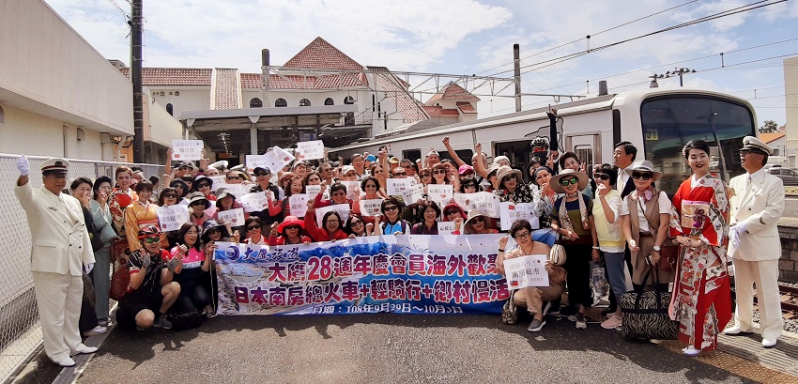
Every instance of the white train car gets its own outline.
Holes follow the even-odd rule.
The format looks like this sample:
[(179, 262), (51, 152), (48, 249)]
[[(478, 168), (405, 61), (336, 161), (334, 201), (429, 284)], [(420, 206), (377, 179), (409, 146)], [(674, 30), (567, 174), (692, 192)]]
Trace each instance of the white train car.
[[(738, 152), (744, 136), (757, 134), (754, 108), (746, 100), (720, 93), (702, 90), (679, 88), (655, 88), (617, 93), (558, 105), (558, 132), (560, 150), (573, 151), (591, 168), (596, 163), (612, 163), (613, 144), (628, 140), (638, 148), (638, 159), (650, 159), (665, 175), (660, 182), (660, 187), (672, 194), (691, 172), (681, 156), (681, 149), (688, 140), (702, 139), (710, 143), (715, 171), (726, 180), (745, 171), (741, 168)], [(367, 151), (374, 154), (384, 147), (394, 156), (415, 160), (434, 148), (445, 158), (442, 138), (449, 135), (451, 144), (463, 160), (470, 161), (475, 143), (481, 143), (489, 158), (504, 155), (528, 177), (527, 169), (532, 156), (530, 145), (531, 140), (538, 136), (549, 137), (549, 122), (545, 108), (538, 109), (415, 131), (411, 127), (402, 133), (331, 149), (332, 156), (341, 155), (347, 160), (353, 153)]]

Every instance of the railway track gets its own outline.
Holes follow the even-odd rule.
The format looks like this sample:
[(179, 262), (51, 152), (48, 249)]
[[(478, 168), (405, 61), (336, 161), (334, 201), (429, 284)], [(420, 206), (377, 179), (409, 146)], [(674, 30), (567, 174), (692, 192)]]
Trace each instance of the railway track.
[(796, 287), (779, 284), (779, 289), (781, 297), (781, 306), (783, 314), (785, 320), (798, 320), (798, 287)]

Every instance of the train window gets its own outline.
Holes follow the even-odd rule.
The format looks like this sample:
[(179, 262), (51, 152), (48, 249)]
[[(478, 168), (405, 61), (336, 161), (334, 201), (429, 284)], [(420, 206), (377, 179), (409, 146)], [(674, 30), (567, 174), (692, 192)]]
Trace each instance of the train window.
[[(467, 164), (472, 165), (471, 159), (473, 155), (473, 150), (469, 149), (464, 149), (462, 150), (455, 150), (455, 152), (460, 159)], [(447, 151), (439, 151), (440, 159), (451, 159), (451, 157)]]
[(720, 176), (727, 182), (732, 177), (745, 172), (740, 163), (738, 151), (742, 145), (742, 137), (756, 134), (752, 111), (746, 106), (718, 98), (706, 96), (687, 96), (680, 95), (652, 98), (644, 101), (641, 105), (641, 125), (643, 130), (645, 158), (652, 161), (657, 168), (665, 174), (657, 186), (670, 194), (674, 194), (682, 182), (690, 176), (690, 169), (685, 162), (681, 152), (684, 145), (691, 140), (705, 140), (710, 146), (710, 170)]
[(592, 178), (592, 171), (594, 163), (593, 160), (593, 151), (590, 145), (578, 145), (574, 147), (574, 152), (581, 161), (585, 163), (585, 170), (588, 176)]
[(402, 159), (410, 159), (414, 164), (416, 160), (421, 159), (421, 151), (419, 150), (413, 149), (415, 150), (403, 150), (402, 153)]

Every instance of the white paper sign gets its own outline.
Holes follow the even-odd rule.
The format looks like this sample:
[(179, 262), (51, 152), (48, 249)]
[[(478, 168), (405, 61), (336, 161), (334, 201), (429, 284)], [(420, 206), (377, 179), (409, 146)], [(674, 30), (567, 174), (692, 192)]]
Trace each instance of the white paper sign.
[(453, 186), (450, 184), (428, 184), (428, 196), (429, 200), (434, 201), (438, 203), (448, 203), (452, 199), (453, 195)]
[(321, 185), (309, 185), (305, 186), (306, 193), (308, 197), (308, 200), (311, 200), (315, 199), (316, 195), (321, 192)]
[(216, 175), (212, 176), (205, 176), (211, 179), (213, 183), (212, 188), (213, 191), (216, 191), (220, 185), (225, 184), (226, 184), (226, 175)]
[(320, 159), (324, 158), (324, 143), (320, 140), (315, 141), (311, 141), (301, 142), (297, 143), (297, 149), (296, 154), (299, 159), (303, 160), (307, 160)]
[(369, 200), (359, 200), (360, 210), (362, 216), (377, 216), (381, 214), (380, 210), (383, 199), (373, 199)]
[(386, 192), (389, 196), (398, 195), (402, 195), (402, 191), (409, 190), (414, 184), (414, 179), (408, 178), (387, 178), (386, 181)]
[(157, 207), (157, 213), (159, 220), (160, 227), (162, 231), (175, 231), (179, 230), (181, 226), (189, 221), (189, 214), (188, 207), (184, 205), (174, 205), (170, 206)]
[(501, 230), (509, 230), (513, 223), (518, 220), (526, 220), (530, 222), (532, 229), (539, 229), (539, 218), (535, 215), (536, 207), (535, 203), (527, 203), (502, 202), (500, 205)]
[(290, 214), (299, 218), (304, 218), (305, 214), (308, 209), (308, 194), (294, 194), (289, 197)]
[(498, 196), (488, 192), (479, 192), (472, 195), (470, 202), (471, 206), (470, 210), (478, 209), (489, 217), (498, 218), (500, 217), (500, 204)]
[(407, 204), (411, 204), (420, 200), (423, 200), (424, 196), (424, 185), (420, 183), (419, 184), (415, 184), (411, 187), (410, 192), (411, 192), (410, 199), (409, 201), (405, 200)]
[(265, 158), (265, 164), (269, 167), (273, 174), (276, 174), (284, 167), (296, 158), (286, 151), (279, 147), (275, 146), (263, 155)]
[[(455, 229), (455, 223), (452, 221), (439, 221), (437, 224), (438, 230), (438, 234), (441, 235), (452, 235)], [(423, 222), (422, 225), (424, 225)]]
[[(240, 200), (246, 212), (259, 212), (268, 209), (268, 202), (269, 196), (267, 196), (267, 192), (257, 192), (243, 195)], [(268, 195), (272, 195), (273, 200), (273, 193), (270, 191), (268, 191)]]
[(217, 217), (221, 223), (228, 224), (232, 227), (243, 226), (245, 223), (244, 212), (242, 208), (236, 208), (223, 211), (217, 211)]
[(202, 140), (172, 140), (172, 147), (173, 151), (172, 158), (173, 160), (190, 161), (202, 159), (202, 151), (204, 147), (204, 144)]
[(518, 289), (528, 287), (545, 287), (549, 286), (549, 277), (545, 267), (547, 259), (547, 255), (538, 254), (509, 259), (504, 259), (504, 267), (506, 275), (507, 283), (509, 289)]
[(315, 209), (316, 217), (316, 221), (319, 228), (323, 228), (322, 220), (325, 214), (330, 211), (337, 211), (341, 219), (341, 226), (343, 227), (349, 216), (349, 212), (351, 208), (348, 204), (339, 204)]
[(346, 186), (347, 192), (347, 199), (352, 200), (359, 199), (361, 192), (360, 185), (360, 181), (340, 181), (340, 183)]
[(214, 186), (217, 192), (219, 188), (224, 188), (238, 199), (239, 199), (249, 192), (252, 187), (242, 184), (221, 184), (218, 186)]
[(270, 163), (266, 155), (246, 155), (246, 166), (249, 171), (253, 171), (257, 167), (269, 167)]

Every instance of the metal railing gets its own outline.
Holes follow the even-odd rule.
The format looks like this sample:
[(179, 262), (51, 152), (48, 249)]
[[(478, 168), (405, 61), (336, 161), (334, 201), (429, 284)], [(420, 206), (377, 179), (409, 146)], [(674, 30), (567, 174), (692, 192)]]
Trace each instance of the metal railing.
[[(0, 223), (0, 289), (0, 382), (5, 382), (9, 375), (36, 350), (42, 341), (38, 321), (39, 317), (33, 290), (33, 283), (30, 266), (31, 237), (25, 213), (15, 196), (13, 190), (19, 175), (15, 164), (20, 155), (8, 154), (0, 154), (0, 204), (2, 208)], [(153, 175), (160, 176), (164, 174), (164, 165), (118, 163), (114, 162), (68, 159), (70, 163), (68, 176), (70, 180), (83, 176), (93, 180), (103, 175), (113, 178), (115, 167), (122, 165), (141, 167), (147, 177)], [(38, 171), (39, 166), (48, 157), (30, 156), (31, 170), (30, 181), (35, 189), (42, 184), (41, 175)]]

